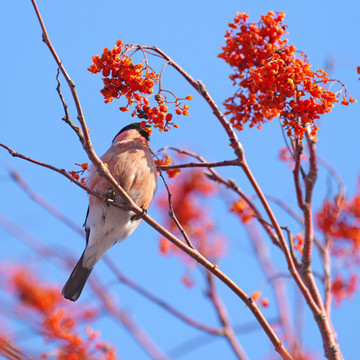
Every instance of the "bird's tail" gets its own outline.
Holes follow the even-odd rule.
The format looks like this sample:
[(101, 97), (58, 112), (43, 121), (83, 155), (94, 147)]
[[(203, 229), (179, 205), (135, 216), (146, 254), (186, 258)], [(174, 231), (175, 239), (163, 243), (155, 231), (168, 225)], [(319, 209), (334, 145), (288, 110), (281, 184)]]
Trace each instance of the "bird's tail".
[(76, 301), (79, 297), (90, 274), (93, 268), (94, 267), (88, 268), (84, 267), (83, 262), (85, 251), (84, 252), (73, 270), (68, 280), (64, 286), (62, 290), (62, 295), (67, 299), (72, 301)]

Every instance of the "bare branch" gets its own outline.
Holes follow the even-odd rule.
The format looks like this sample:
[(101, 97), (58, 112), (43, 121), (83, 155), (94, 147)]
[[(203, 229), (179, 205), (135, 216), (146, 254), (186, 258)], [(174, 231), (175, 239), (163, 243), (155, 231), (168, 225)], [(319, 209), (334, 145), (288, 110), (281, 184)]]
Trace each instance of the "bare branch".
[(227, 161), (223, 161), (211, 163), (205, 162), (197, 163), (193, 163), (193, 162), (185, 164), (168, 165), (164, 165), (158, 166), (164, 171), (173, 169), (192, 168), (205, 168), (203, 167), (209, 168), (216, 167), (231, 166), (235, 166), (239, 164), (238, 160), (231, 160)]
[(11, 360), (27, 360), (31, 358), (27, 356), (27, 355), (23, 353), (23, 351), (18, 348), (8, 340), (1, 338), (0, 354), (4, 356), (4, 358)]
[(208, 295), (212, 302), (216, 310), (219, 319), (223, 327), (224, 331), (224, 335), (234, 352), (238, 359), (243, 360), (249, 359), (248, 358), (243, 349), (241, 345), (237, 339), (229, 318), (225, 307), (223, 303), (218, 295), (215, 287), (215, 283), (213, 275), (209, 272), (206, 272), (208, 287)]
[[(175, 214), (172, 203), (172, 195), (163, 175), (161, 167), (158, 167), (159, 174), (165, 186), (168, 195), (169, 211), (168, 213), (170, 218), (172, 219), (178, 228), (180, 232), (184, 238), (187, 244), (190, 248), (195, 249), (195, 248), (186, 232), (178, 220)], [(152, 153), (157, 159), (159, 162), (159, 159), (156, 154), (153, 151)]]
[[(258, 260), (265, 275), (268, 281), (273, 284), (273, 289), (276, 300), (276, 305), (278, 309), (280, 323), (283, 328), (283, 332), (287, 334), (288, 343), (297, 344), (297, 337), (294, 332), (290, 316), (289, 318), (290, 308), (286, 292), (286, 287), (283, 281), (274, 281), (276, 278), (277, 270), (274, 263), (271, 258), (268, 247), (265, 241), (263, 240), (256, 227), (250, 224), (246, 227), (250, 236), (252, 245), (254, 246)], [(291, 278), (290, 274), (287, 275)]]
[(317, 163), (315, 142), (312, 141), (308, 132), (306, 132), (306, 138), (308, 143), (310, 156), (309, 160), (310, 168), (308, 173), (305, 178), (305, 201), (302, 208), (304, 215), (304, 221), (305, 231), (304, 244), (302, 258), (302, 264), (301, 273), (314, 299), (322, 311), (325, 311), (324, 305), (314, 278), (311, 267), (314, 236), (312, 206), (312, 196), (313, 190), (317, 177), (318, 170)]
[(293, 172), (295, 185), (296, 194), (299, 207), (299, 208), (303, 210), (304, 206), (303, 192), (302, 191), (300, 179), (301, 159), (304, 147), (302, 141), (298, 139), (295, 141), (295, 145), (294, 156), (295, 164)]
[(78, 136), (81, 143), (85, 142), (84, 141), (84, 137), (82, 132), (80, 128), (78, 127), (71, 121), (70, 116), (68, 110), (68, 105), (67, 105), (63, 96), (60, 89), (61, 85), (59, 77), (60, 73), (60, 68), (58, 68), (56, 79), (58, 84), (56, 88), (57, 91), (59, 95), (61, 102), (63, 106), (65, 115), (62, 119), (63, 120), (73, 129)]

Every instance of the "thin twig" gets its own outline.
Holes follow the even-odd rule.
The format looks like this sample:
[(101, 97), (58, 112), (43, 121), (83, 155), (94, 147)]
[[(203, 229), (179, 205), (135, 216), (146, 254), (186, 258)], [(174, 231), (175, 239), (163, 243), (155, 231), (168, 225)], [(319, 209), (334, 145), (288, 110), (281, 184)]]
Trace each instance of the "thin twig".
[(345, 195), (346, 192), (344, 183), (343, 182), (340, 176), (334, 168), (326, 161), (320, 157), (318, 155), (317, 159), (318, 163), (326, 169), (335, 180), (337, 183), (339, 187), (339, 193)]
[(4, 356), (4, 358), (11, 360), (25, 360), (30, 359), (24, 352), (17, 347), (13, 344), (12, 344), (10, 340), (7, 340), (1, 337), (0, 342), (0, 354)]
[(63, 96), (60, 89), (61, 87), (61, 83), (59, 78), (60, 72), (60, 66), (57, 71), (57, 74), (56, 79), (58, 84), (56, 88), (57, 91), (64, 109), (65, 116), (61, 118), (75, 131), (75, 132), (78, 136), (81, 143), (83, 143), (84, 139), (81, 129), (78, 127), (71, 121), (70, 116), (68, 110), (68, 105), (67, 105)]
[(289, 228), (285, 226), (282, 226), (281, 228), (286, 231), (288, 237), (289, 249), (294, 262), (297, 269), (299, 269), (301, 265), (301, 264), (297, 257), (295, 253), (294, 244), (294, 237), (291, 232)]
[[(180, 223), (177, 218), (173, 208), (172, 201), (172, 194), (162, 173), (162, 171), (161, 166), (158, 166), (158, 171), (161, 178), (165, 186), (168, 195), (169, 211), (168, 213), (170, 218), (173, 220), (183, 237), (190, 248), (195, 249), (195, 248), (185, 230)], [(160, 164), (160, 161), (156, 154), (153, 151), (152, 153), (157, 159)]]
[[(43, 41), (48, 47), (50, 51), (66, 81), (71, 91), (77, 111), (79, 123), (83, 125), (84, 117), (79, 98), (75, 88), (75, 83), (71, 79), (61, 61), (55, 50), (55, 49), (52, 45), (46, 29), (40, 13), (37, 4), (35, 0), (31, 0), (40, 25), (43, 33)], [(83, 135), (80, 131), (80, 129), (75, 126), (73, 129), (77, 134), (84, 147), (86, 141), (90, 146), (90, 139), (88, 133), (88, 128), (83, 129)]]
[(206, 272), (207, 281), (208, 287), (208, 295), (212, 302), (216, 310), (219, 319), (223, 327), (224, 331), (224, 335), (234, 352), (238, 359), (243, 360), (249, 359), (246, 354), (240, 343), (236, 337), (234, 330), (225, 307), (223, 303), (218, 295), (215, 286), (214, 276), (210, 272)]
[(292, 209), (286, 202), (279, 199), (272, 195), (268, 194), (266, 194), (266, 198), (270, 201), (278, 205), (279, 206), (294, 219), (300, 224), (303, 225), (304, 223), (304, 222), (303, 218)]
[(304, 149), (303, 144), (301, 140), (297, 139), (295, 142), (295, 146), (294, 155), (295, 165), (293, 171), (294, 180), (296, 193), (297, 200), (299, 208), (303, 210), (304, 206), (304, 203), (303, 194), (301, 186), (299, 172), (300, 174), (301, 162), (301, 157)]
[(233, 166), (238, 165), (238, 160), (230, 160), (228, 161), (227, 160), (223, 161), (210, 163), (206, 162), (196, 163), (192, 163), (194, 162), (183, 164), (165, 165), (161, 165), (160, 168), (165, 171), (173, 169), (192, 168), (205, 168), (203, 167), (210, 168), (214, 167)]
[(331, 242), (332, 244), (330, 235), (326, 235), (325, 240), (325, 250), (323, 258), (324, 272), (324, 293), (325, 291), (324, 303), (325, 311), (328, 317), (330, 318), (331, 312), (331, 304), (332, 300), (331, 283), (332, 282), (331, 275)]
[[(290, 309), (286, 292), (286, 287), (283, 281), (275, 281), (277, 276), (277, 270), (274, 263), (271, 258), (267, 244), (262, 238), (256, 227), (249, 224), (246, 228), (251, 239), (251, 243), (254, 247), (257, 256), (256, 256), (269, 283), (271, 283), (276, 299), (276, 305), (278, 309), (280, 323), (287, 336), (288, 343), (292, 343), (291, 349), (297, 341), (291, 321), (291, 317), (289, 317)], [(290, 274), (286, 274), (290, 277)]]

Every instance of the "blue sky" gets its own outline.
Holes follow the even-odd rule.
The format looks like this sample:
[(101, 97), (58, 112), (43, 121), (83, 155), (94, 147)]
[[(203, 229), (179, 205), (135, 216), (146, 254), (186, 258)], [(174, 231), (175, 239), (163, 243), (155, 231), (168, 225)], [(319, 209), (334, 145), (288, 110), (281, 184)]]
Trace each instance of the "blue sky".
[[(106, 151), (116, 133), (133, 119), (118, 111), (119, 103), (105, 104), (100, 93), (101, 80), (87, 71), (93, 55), (99, 54), (105, 46), (112, 47), (119, 38), (125, 42), (159, 46), (196, 79), (200, 78), (219, 105), (234, 92), (228, 77), (230, 69), (217, 55), (221, 50), (227, 25), (238, 11), (250, 14), (249, 21), (258, 21), (260, 15), (272, 10), (285, 12), (290, 42), (307, 54), (314, 68), (322, 68), (332, 62), (330, 77), (337, 78), (346, 84), (353, 97), (360, 99), (359, 82), (356, 68), (360, 63), (360, 51), (356, 41), (359, 35), (358, 20), (360, 5), (357, 1), (338, 2), (332, 1), (262, 1), (252, 2), (226, 1), (221, 4), (216, 1), (140, 1), (135, 2), (107, 1), (105, 5), (90, 0), (52, 2), (39, 0), (38, 4), (52, 42), (71, 77), (75, 81), (95, 149), (99, 155)], [(2, 53), (0, 59), (1, 77), (0, 94), (2, 109), (0, 124), (0, 141), (24, 154), (67, 170), (75, 169), (74, 163), (86, 162), (86, 156), (71, 129), (62, 122), (63, 110), (55, 90), (57, 68), (48, 50), (41, 40), (41, 31), (30, 2), (11, 1), (3, 5), (0, 17)], [(6, 151), (0, 149), (0, 211), (41, 240), (76, 257), (80, 255), (84, 244), (81, 238), (30, 200), (10, 179), (5, 168), (10, 167), (19, 171), (31, 187), (77, 223), (82, 225), (87, 207), (87, 195), (61, 176), (18, 159), (12, 159)], [(199, 285), (187, 290), (179, 281), (186, 267), (175, 258), (162, 257), (158, 253), (157, 233), (143, 223), (131, 238), (111, 250), (111, 257), (129, 277), (187, 313), (206, 323), (216, 325), (217, 319), (203, 293), (202, 274), (197, 274)], [(190, 115), (179, 120), (180, 129), (166, 134), (152, 133), (152, 149), (168, 145), (187, 148), (202, 154), (210, 161), (233, 159), (226, 135), (206, 104), (181, 77), (168, 68), (164, 82), (178, 94), (191, 94), (195, 97), (190, 104)], [(356, 191), (359, 175), (359, 104), (346, 107), (337, 105), (332, 113), (321, 118), (318, 148), (319, 155), (332, 164), (344, 181), (349, 195)], [(285, 201), (296, 209), (291, 171), (276, 159), (283, 143), (279, 122), (275, 119), (261, 130), (247, 129), (237, 135), (245, 148), (248, 163), (264, 191)], [(156, 343), (166, 352), (179, 345), (202, 334), (184, 325), (124, 286), (115, 284), (112, 276), (103, 264), (99, 263), (95, 272), (108, 284), (114, 297), (153, 337)], [(221, 266), (249, 294), (263, 281), (256, 261), (252, 259), (252, 248), (245, 232), (239, 229), (236, 219), (231, 216), (224, 201), (216, 200), (213, 215), (219, 222), (219, 228), (228, 236), (229, 251)], [(26, 263), (39, 271), (44, 279), (61, 284), (67, 279), (68, 273), (38, 259), (36, 255), (0, 227), (0, 260)], [(357, 323), (360, 319), (358, 309), (360, 299), (358, 295), (340, 308), (333, 310), (332, 317), (345, 358), (353, 358), (357, 350), (353, 329), (348, 320)], [(115, 344), (122, 359), (143, 359), (147, 358), (126, 333), (108, 319), (101, 319), (97, 326), (104, 338)], [(238, 335), (250, 359), (264, 359), (273, 348), (261, 331)], [(231, 359), (233, 355), (224, 341), (218, 340), (185, 355), (183, 359), (214, 358)], [(220, 285), (220, 289), (234, 324), (251, 323), (255, 320), (231, 292)], [(307, 348), (321, 354), (320, 336), (310, 314), (305, 310), (305, 340)], [(323, 200), (329, 188), (326, 172), (322, 171), (315, 189), (317, 205)], [(240, 170), (222, 169), (221, 174), (235, 179), (244, 190), (253, 193)], [(281, 223), (291, 225), (294, 232), (299, 231), (280, 209), (273, 207)], [(73, 121), (77, 118), (63, 79), (62, 89), (68, 103)], [(272, 249), (272, 255), (280, 269), (286, 270), (286, 265), (276, 249)], [(298, 295), (289, 281), (289, 293), (293, 306)], [(156, 220), (164, 219), (154, 205), (149, 212)], [(85, 304), (93, 300), (86, 291), (80, 301)], [(271, 308), (263, 312), (270, 320), (275, 314)], [(265, 293), (271, 300), (271, 288), (265, 286)]]

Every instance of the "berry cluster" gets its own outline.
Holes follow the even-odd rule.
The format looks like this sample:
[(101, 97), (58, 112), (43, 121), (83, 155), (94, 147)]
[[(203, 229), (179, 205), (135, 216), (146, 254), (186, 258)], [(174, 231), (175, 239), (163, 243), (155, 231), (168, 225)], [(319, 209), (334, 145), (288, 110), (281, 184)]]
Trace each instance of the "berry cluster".
[(244, 199), (239, 199), (239, 200), (233, 203), (231, 207), (230, 211), (236, 214), (244, 224), (248, 224), (254, 216), (254, 213)]
[(85, 163), (79, 164), (76, 163), (74, 164), (81, 167), (81, 170), (76, 171), (72, 170), (69, 171), (69, 173), (74, 179), (78, 181), (80, 179), (81, 183), (84, 184), (85, 184), (85, 178), (83, 177), (80, 178), (80, 176), (84, 174), (84, 173), (88, 168), (88, 163)]
[[(155, 164), (158, 166), (174, 164), (174, 162), (170, 156), (166, 154), (164, 154), (162, 158), (155, 160)], [(173, 178), (179, 175), (180, 173), (180, 169), (168, 169), (170, 170), (166, 170), (166, 172), (169, 178)]]
[(357, 289), (358, 277), (358, 270), (353, 268), (360, 265), (360, 188), (359, 191), (353, 198), (348, 200), (340, 195), (336, 196), (334, 200), (325, 200), (322, 207), (316, 217), (317, 226), (327, 240), (332, 242), (331, 251), (333, 256), (337, 258), (337, 262), (343, 264), (346, 271), (349, 275), (347, 282), (344, 278), (343, 274), (337, 273), (331, 287), (335, 301), (335, 305), (340, 305), (343, 300), (351, 297)]
[[(172, 127), (176, 128), (179, 126), (173, 122), (173, 114), (169, 112), (166, 104), (172, 103), (176, 114), (187, 116), (189, 107), (186, 104), (182, 106), (181, 100), (191, 100), (193, 96), (189, 95), (184, 98), (177, 98), (173, 93), (166, 91), (175, 97), (175, 101), (167, 101), (167, 97), (163, 94), (163, 90), (159, 88), (158, 93), (154, 95), (154, 86), (159, 83), (160, 76), (149, 67), (146, 57), (142, 62), (135, 64), (132, 59), (132, 57), (136, 50), (130, 55), (128, 55), (129, 51), (135, 48), (134, 46), (127, 44), (123, 44), (120, 39), (112, 50), (105, 48), (101, 56), (94, 56), (92, 59), (93, 64), (87, 69), (94, 74), (100, 73), (104, 76), (103, 81), (104, 86), (101, 92), (105, 99), (105, 103), (109, 103), (123, 96), (127, 99), (127, 104), (118, 108), (124, 112), (129, 111), (131, 106), (135, 107), (131, 115), (143, 120), (143, 125), (150, 124), (162, 131), (167, 131)], [(149, 99), (153, 96), (157, 104), (151, 107)]]
[(265, 308), (269, 306), (269, 302), (268, 298), (262, 297), (262, 295), (261, 291), (257, 290), (258, 291), (254, 291), (251, 295), (251, 298), (256, 302), (258, 302), (260, 299), (260, 304)]
[[(1, 271), (0, 280), (7, 285), (7, 295), (11, 294), (15, 302), (8, 308), (13, 310), (14, 316), (23, 324), (30, 324), (26, 331), (33, 331), (33, 336), (37, 335), (39, 344), (43, 344), (44, 350), (36, 355), (33, 354), (27, 358), (50, 359), (61, 359), (116, 360), (115, 349), (107, 343), (99, 340), (100, 333), (90, 328), (89, 323), (97, 318), (99, 313), (95, 308), (85, 307), (79, 308), (69, 307), (62, 295), (60, 289), (56, 286), (43, 283), (31, 273), (30, 269), (23, 267), (10, 267), (6, 264), (7, 272)], [(9, 336), (10, 332), (8, 325), (5, 338), (0, 332), (0, 353), (5, 354), (1, 350), (6, 349), (3, 345), (8, 344), (12, 347), (14, 341)], [(12, 355), (9, 359), (16, 359)], [(28, 351), (23, 353), (28, 355)]]
[[(329, 80), (325, 71), (321, 69), (313, 72), (305, 54), (297, 51), (293, 45), (289, 45), (287, 39), (283, 39), (283, 35), (287, 33), (283, 20), (286, 15), (282, 12), (278, 13), (271, 11), (261, 16), (260, 23), (247, 23), (248, 14), (238, 13), (225, 36), (226, 46), (222, 47), (223, 52), (217, 55), (226, 61), (236, 71), (229, 77), (239, 89), (234, 95), (225, 101), (226, 115), (232, 115), (231, 122), (236, 129), (242, 130), (245, 123), (249, 123), (250, 127), (256, 126), (260, 128), (265, 121), (281, 115), (284, 128), (288, 136), (302, 138), (308, 126), (310, 126), (312, 137), (316, 135), (318, 128), (315, 124), (315, 120), (322, 114), (329, 113), (343, 91), (344, 85), (337, 93), (327, 90), (323, 87)], [(345, 89), (345, 95), (341, 104), (346, 105), (350, 102), (354, 102)]]

